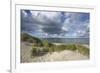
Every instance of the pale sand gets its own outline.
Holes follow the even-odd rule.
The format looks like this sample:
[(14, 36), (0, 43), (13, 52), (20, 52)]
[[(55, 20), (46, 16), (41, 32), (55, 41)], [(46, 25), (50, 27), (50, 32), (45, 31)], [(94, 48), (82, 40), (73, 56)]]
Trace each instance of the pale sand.
[(21, 62), (23, 63), (27, 62), (25, 63), (30, 62), (45, 62), (58, 61), (66, 61), (79, 60), (85, 60), (90, 59), (88, 57), (83, 55), (76, 51), (65, 50), (60, 52), (54, 52), (45, 54), (45, 55), (33, 58), (31, 56), (31, 50), (32, 50), (31, 46), (26, 43), (22, 43), (21, 46)]
[(34, 58), (33, 61), (40, 62), (44, 62), (51, 61), (49, 62), (54, 61), (66, 61), (79, 60), (84, 60), (88, 59), (88, 57), (81, 54), (80, 53), (67, 50), (63, 50), (65, 51), (58, 52), (54, 52), (50, 54), (50, 53), (47, 54), (41, 57)]

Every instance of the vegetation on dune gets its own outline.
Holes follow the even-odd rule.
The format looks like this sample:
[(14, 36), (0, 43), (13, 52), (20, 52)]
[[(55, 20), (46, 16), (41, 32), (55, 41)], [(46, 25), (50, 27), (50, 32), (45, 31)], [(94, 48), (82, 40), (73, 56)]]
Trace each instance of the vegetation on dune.
[(42, 41), (38, 38), (32, 36), (26, 33), (21, 33), (21, 41), (32, 43), (34, 43), (35, 46), (43, 46), (43, 45)]
[(21, 36), (21, 40), (26, 42), (33, 43), (32, 50), (32, 56), (40, 56), (45, 54), (49, 52), (59, 52), (65, 50), (67, 50), (76, 51), (76, 50), (82, 54), (85, 55), (89, 56), (90, 52), (89, 54), (89, 48), (85, 47), (85, 46), (77, 44), (64, 44), (58, 45), (51, 43), (46, 40), (41, 40), (38, 38), (32, 36), (26, 33), (22, 33)]
[[(89, 48), (86, 47), (81, 45), (70, 44), (68, 45), (54, 45), (50, 47), (45, 47), (47, 46), (41, 47), (33, 47), (32, 49), (32, 53), (34, 53), (34, 55), (38, 55), (40, 53), (46, 54), (48, 52), (59, 52), (65, 50), (67, 50), (76, 51), (76, 50), (82, 54), (88, 56), (89, 58)], [(41, 50), (41, 48), (42, 48), (42, 49)]]
[(90, 49), (84, 46), (80, 45), (76, 45), (77, 50), (81, 53), (81, 54), (86, 55), (89, 57), (90, 51)]
[(47, 53), (48, 52), (49, 52), (48, 48), (42, 47), (33, 47), (32, 50), (32, 56), (41, 56)]

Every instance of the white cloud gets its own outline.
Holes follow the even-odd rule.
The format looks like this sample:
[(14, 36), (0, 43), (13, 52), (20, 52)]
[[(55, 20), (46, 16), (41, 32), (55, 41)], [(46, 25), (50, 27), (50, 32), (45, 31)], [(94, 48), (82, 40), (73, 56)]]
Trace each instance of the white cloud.
[(68, 30), (69, 32), (68, 27), (63, 26), (62, 29), (63, 30), (67, 32)]
[(47, 20), (49, 22), (53, 21), (51, 22), (59, 22), (57, 23), (62, 22), (60, 20), (60, 16), (61, 16), (60, 12), (49, 12), (43, 11), (45, 12), (41, 11), (31, 11), (32, 15), (33, 18), (38, 21), (43, 23), (47, 23)]
[(27, 17), (27, 13), (23, 10), (22, 11), (22, 15), (23, 17)]

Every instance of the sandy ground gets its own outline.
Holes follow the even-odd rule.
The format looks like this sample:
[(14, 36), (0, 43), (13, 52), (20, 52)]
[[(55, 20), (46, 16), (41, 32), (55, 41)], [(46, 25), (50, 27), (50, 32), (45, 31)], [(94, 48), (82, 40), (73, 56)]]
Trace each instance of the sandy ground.
[(21, 44), (21, 51), (20, 49), (21, 57), (21, 62), (30, 62), (31, 58), (31, 53), (32, 47), (25, 42), (24, 42), (22, 43)]
[(76, 51), (65, 50), (60, 52), (54, 52), (45, 54), (45, 55), (33, 58), (31, 56), (31, 49), (32, 51), (31, 45), (28, 44), (24, 42), (25, 43), (21, 43), (21, 62), (23, 63), (27, 62), (25, 63), (30, 62), (45, 62), (58, 61), (64, 61), (77, 60), (83, 60), (90, 59), (88, 57), (83, 55)]
[(47, 54), (41, 57), (34, 58), (33, 62), (34, 61), (39, 62), (44, 62), (51, 61), (49, 62), (56, 61), (64, 61), (77, 60), (84, 60), (88, 59), (88, 57), (81, 54), (80, 53), (67, 50), (65, 50), (61, 52), (54, 52), (50, 54), (50, 53)]

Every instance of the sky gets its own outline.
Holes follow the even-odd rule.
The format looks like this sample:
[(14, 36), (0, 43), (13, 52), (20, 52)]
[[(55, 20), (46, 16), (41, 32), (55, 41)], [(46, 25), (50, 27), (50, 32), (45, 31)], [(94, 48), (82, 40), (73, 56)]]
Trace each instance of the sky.
[(25, 32), (37, 37), (42, 38), (89, 38), (89, 31), (90, 33), (89, 29), (90, 27), (89, 28), (90, 20), (90, 15), (89, 13), (75, 12), (66, 12), (58, 11), (60, 12), (54, 11), (42, 11), (26, 10), (21, 10), (21, 32)]

